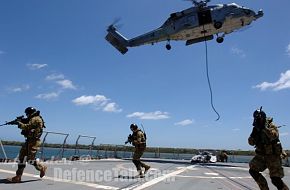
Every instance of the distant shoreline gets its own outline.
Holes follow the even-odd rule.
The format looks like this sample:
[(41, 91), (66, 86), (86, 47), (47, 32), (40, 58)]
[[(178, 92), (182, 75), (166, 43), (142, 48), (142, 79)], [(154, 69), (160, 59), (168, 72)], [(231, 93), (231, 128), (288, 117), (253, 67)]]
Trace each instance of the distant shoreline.
[[(202, 151), (208, 151), (214, 153), (219, 154), (223, 151), (225, 151), (230, 155), (242, 155), (251, 156), (255, 154), (253, 150), (246, 151), (244, 150), (235, 150), (215, 149), (202, 149), (180, 148), (160, 147), (147, 147), (145, 152), (162, 153), (183, 154), (197, 154)], [(96, 150), (117, 151), (133, 151), (134, 147), (132, 146), (117, 145), (111, 144), (105, 144), (95, 145), (92, 147), (89, 145), (78, 144), (77, 149), (89, 149)], [(3, 145), (21, 146), (24, 142), (16, 141), (6, 141), (2, 140)], [(43, 146), (45, 147), (56, 148), (62, 148), (63, 144), (45, 143)], [(65, 144), (64, 147), (66, 149), (76, 149), (76, 144)], [(285, 152), (289, 153), (289, 150)]]

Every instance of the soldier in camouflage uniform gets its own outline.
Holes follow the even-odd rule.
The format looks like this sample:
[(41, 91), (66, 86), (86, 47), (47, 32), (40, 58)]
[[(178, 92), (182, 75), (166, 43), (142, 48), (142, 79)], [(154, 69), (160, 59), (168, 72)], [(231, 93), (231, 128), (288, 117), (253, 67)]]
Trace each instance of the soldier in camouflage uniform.
[[(150, 168), (150, 166), (145, 164), (144, 162), (141, 162), (140, 158), (141, 158), (146, 148), (146, 138), (144, 134), (145, 133), (141, 131), (136, 124), (131, 124), (130, 127), (131, 131), (133, 132), (132, 137), (132, 145), (136, 147), (135, 148), (132, 161), (136, 167), (139, 177), (143, 178), (145, 173), (146, 174)], [(141, 167), (146, 169), (145, 170), (143, 174)]]
[(34, 166), (36, 170), (40, 171), (40, 177), (42, 178), (45, 174), (47, 167), (35, 159), (37, 151), (38, 151), (41, 144), (41, 142), (40, 138), (42, 134), (43, 130), (43, 128), (45, 128), (43, 119), (40, 115), (40, 111), (38, 111), (34, 108), (33, 107), (29, 107), (25, 109), (25, 113), (27, 117), (28, 118), (21, 120), (23, 121), (17, 121), (18, 126), (22, 131), (21, 133), (26, 139), (25, 143), (23, 144), (19, 153), (18, 168), (16, 172), (16, 176), (7, 179), (8, 181), (13, 183), (17, 183), (21, 182), (21, 177), (26, 166), (26, 162)]
[(279, 134), (278, 129), (273, 122), (273, 118), (267, 118), (265, 113), (261, 108), (257, 110), (253, 113), (254, 120), (253, 125), (254, 126), (249, 138), (248, 137), (248, 142), (251, 146), (255, 146), (255, 152), (256, 154), (249, 164), (250, 169), (249, 170), (250, 174), (256, 182), (261, 190), (269, 190), (269, 188), (266, 180), (261, 173), (268, 168), (270, 174), (271, 182), (276, 186), (278, 190), (290, 190), (287, 186), (282, 180), (284, 173), (282, 165), (282, 158), (283, 152), (281, 143), (279, 139)]

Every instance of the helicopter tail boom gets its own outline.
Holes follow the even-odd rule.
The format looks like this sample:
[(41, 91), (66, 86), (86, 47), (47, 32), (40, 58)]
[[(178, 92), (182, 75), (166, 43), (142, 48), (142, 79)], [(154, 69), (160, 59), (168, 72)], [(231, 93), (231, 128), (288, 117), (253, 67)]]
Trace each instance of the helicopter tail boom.
[(127, 46), (128, 42), (128, 40), (123, 36), (119, 33), (113, 25), (110, 25), (107, 30), (108, 32), (108, 33), (105, 38), (106, 40), (120, 52), (123, 54), (125, 54), (128, 50)]

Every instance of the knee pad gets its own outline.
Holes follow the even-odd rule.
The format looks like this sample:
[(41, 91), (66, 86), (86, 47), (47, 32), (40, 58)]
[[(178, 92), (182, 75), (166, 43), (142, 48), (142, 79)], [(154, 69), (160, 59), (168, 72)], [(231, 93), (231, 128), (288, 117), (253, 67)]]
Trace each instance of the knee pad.
[(252, 176), (255, 181), (259, 181), (258, 180), (261, 175), (259, 172), (252, 169), (250, 169), (249, 172), (251, 176)]
[(284, 186), (284, 184), (281, 178), (279, 177), (271, 177), (271, 181), (273, 184), (274, 185), (279, 189), (277, 190), (282, 190)]

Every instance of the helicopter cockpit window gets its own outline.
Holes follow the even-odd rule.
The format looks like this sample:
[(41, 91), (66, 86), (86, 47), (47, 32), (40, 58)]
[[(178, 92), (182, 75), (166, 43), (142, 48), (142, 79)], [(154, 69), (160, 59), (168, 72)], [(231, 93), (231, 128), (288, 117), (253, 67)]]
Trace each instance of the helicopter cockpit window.
[(173, 13), (171, 14), (169, 19), (174, 20), (175, 20), (181, 17), (184, 13), (182, 12), (175, 12), (177, 13)]
[(175, 21), (183, 16), (185, 14), (182, 12), (174, 12), (176, 13), (172, 13), (168, 19), (167, 19), (163, 25), (169, 24), (171, 22)]

